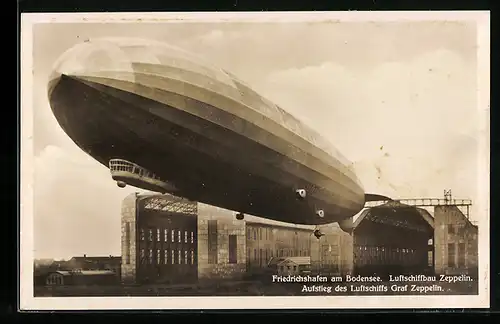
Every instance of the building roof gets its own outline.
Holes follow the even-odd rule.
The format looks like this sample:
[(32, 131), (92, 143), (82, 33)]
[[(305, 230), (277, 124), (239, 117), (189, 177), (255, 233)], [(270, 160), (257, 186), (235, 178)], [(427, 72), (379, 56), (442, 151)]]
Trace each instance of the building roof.
[(70, 276), (72, 275), (71, 271), (59, 270), (58, 271), (50, 272), (49, 275), (52, 274), (58, 274), (64, 276)]
[(110, 261), (121, 262), (121, 257), (117, 256), (96, 256), (92, 257), (86, 256), (80, 256), (76, 257), (72, 257), (71, 261), (72, 260), (76, 261), (91, 262), (108, 262)]
[(112, 271), (108, 270), (78, 270), (80, 271), (75, 271), (71, 273), (74, 275), (92, 276), (99, 275), (116, 275), (116, 273)]
[(287, 257), (280, 261), (278, 264), (279, 265), (290, 263), (293, 263), (299, 265), (309, 265), (311, 264), (311, 260), (309, 256), (304, 257), (298, 256), (300, 257)]
[(50, 273), (55, 273), (64, 276), (86, 276), (105, 275), (116, 275), (113, 271), (107, 270), (79, 270), (75, 271), (63, 270), (58, 270)]
[(404, 213), (410, 213), (414, 215), (418, 215), (430, 228), (434, 228), (434, 219), (430, 213), (425, 209), (403, 204), (399, 202), (395, 201), (391, 201), (379, 206), (366, 208), (362, 210), (362, 211), (356, 219), (353, 225), (353, 229), (355, 229), (367, 218), (378, 218), (373, 216), (373, 211), (376, 210), (377, 212), (385, 209), (391, 212), (386, 218), (387, 223), (394, 225), (406, 227), (411, 227), (417, 229), (417, 227), (422, 227), (417, 224), (411, 224), (411, 221), (404, 217)]
[(138, 199), (141, 203), (144, 209), (159, 211), (173, 212), (174, 213), (190, 214), (194, 215), (197, 214), (197, 202), (191, 201), (187, 199), (175, 196), (168, 194), (163, 195), (159, 194), (154, 194), (152, 195), (142, 195), (138, 196)]
[(286, 259), (285, 257), (271, 257), (271, 258), (268, 263), (268, 266), (272, 266), (277, 264)]

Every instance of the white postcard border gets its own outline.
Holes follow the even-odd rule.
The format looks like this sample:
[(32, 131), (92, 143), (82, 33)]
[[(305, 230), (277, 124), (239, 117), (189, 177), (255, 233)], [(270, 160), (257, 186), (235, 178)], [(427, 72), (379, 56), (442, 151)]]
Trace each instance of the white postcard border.
[[(295, 12), (251, 13), (247, 12), (231, 13), (72, 13), (56, 14), (50, 13), (22, 14), (21, 37), (21, 151), (20, 170), (21, 174), (20, 193), (20, 282), (20, 310), (86, 310), (109, 309), (256, 309), (323, 309), (422, 308), (489, 308), (490, 297), (489, 248), (490, 237), (489, 218), (489, 130), (490, 30), (489, 11), (431, 12), (378, 12)], [(32, 52), (33, 23), (88, 23), (105, 22), (122, 23), (139, 22), (160, 22), (169, 23), (239, 21), (251, 22), (310, 21), (373, 21), (432, 20), (447, 21), (468, 20), (477, 22), (478, 40), (478, 107), (482, 114), (481, 125), (480, 152), (478, 156), (478, 198), (475, 203), (480, 211), (484, 211), (478, 219), (479, 233), (478, 237), (479, 245), (478, 259), (479, 265), (479, 294), (458, 296), (323, 296), (265, 297), (74, 297), (33, 297), (33, 186), (34, 164), (33, 145), (33, 90)]]

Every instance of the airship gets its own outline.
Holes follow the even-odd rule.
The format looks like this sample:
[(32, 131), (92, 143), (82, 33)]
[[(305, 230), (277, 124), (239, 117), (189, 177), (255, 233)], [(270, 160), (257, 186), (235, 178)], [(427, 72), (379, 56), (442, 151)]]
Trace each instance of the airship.
[[(349, 161), (329, 142), (316, 131), (276, 104), (265, 98), (231, 73), (213, 65), (202, 58), (177, 47), (151, 40), (120, 38), (88, 39), (70, 48), (56, 61), (48, 82), (48, 97), (51, 109), (60, 126), (76, 145), (110, 170), (111, 178), (121, 187), (130, 186), (173, 195), (234, 211), (238, 220), (250, 215), (296, 224), (319, 225), (331, 223), (350, 224), (353, 216), (363, 209), (365, 201), (364, 190)], [(343, 121), (333, 120), (332, 127)]]

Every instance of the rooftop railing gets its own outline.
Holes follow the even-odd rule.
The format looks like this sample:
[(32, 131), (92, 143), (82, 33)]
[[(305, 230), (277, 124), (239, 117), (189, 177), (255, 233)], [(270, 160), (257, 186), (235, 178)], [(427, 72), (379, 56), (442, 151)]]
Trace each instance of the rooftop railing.
[(472, 206), (472, 200), (468, 199), (453, 199), (431, 198), (416, 198), (414, 199), (403, 199), (391, 200), (371, 201), (365, 203), (365, 207), (378, 207), (384, 205), (392, 203), (390, 202), (396, 203), (400, 203), (404, 205), (419, 207), (449, 206)]

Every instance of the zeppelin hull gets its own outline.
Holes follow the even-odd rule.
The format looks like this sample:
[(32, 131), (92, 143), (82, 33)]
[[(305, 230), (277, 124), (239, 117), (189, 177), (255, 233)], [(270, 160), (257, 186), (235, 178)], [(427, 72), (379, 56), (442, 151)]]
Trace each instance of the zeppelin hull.
[[(299, 224), (321, 224), (339, 221), (352, 216), (364, 206), (364, 193), (357, 179), (341, 161), (294, 134), (271, 118), (250, 108), (247, 102), (237, 99), (225, 83), (214, 92), (215, 79), (205, 87), (171, 77), (177, 70), (160, 65), (154, 71), (154, 66), (147, 65), (150, 73), (144, 73), (144, 66), (139, 70), (108, 73), (105, 68), (91, 73), (61, 74), (51, 80), (49, 86), (49, 98), (53, 112), (62, 128), (78, 146), (107, 167), (110, 159), (126, 159), (150, 170), (178, 188), (176, 194), (190, 199), (248, 214)], [(308, 195), (303, 199), (297, 199), (296, 189), (305, 189)], [(240, 83), (246, 97), (257, 95)], [(318, 216), (317, 210), (325, 211), (323, 217)]]

